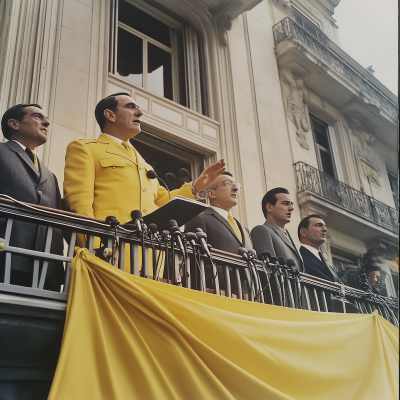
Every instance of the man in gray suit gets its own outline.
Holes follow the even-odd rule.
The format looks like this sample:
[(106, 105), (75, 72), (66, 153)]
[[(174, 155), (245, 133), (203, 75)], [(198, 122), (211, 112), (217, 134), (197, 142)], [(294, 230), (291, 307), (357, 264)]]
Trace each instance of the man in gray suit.
[(294, 209), (292, 199), (287, 189), (283, 188), (274, 188), (266, 193), (262, 200), (262, 210), (266, 219), (264, 225), (259, 225), (253, 228), (251, 235), (256, 252), (260, 256), (268, 252), (275, 257), (282, 257), (285, 259), (293, 259), (301, 272), (304, 272), (303, 261), (289, 233), (285, 228), (286, 224), (290, 222), (292, 213)]
[[(0, 169), (1, 173), (0, 186), (0, 194), (8, 195), (20, 201), (53, 208), (61, 209), (61, 197), (56, 177), (43, 165), (36, 155), (36, 148), (47, 141), (47, 132), (50, 122), (38, 104), (18, 104), (8, 109), (4, 114), (1, 121), (1, 127), (5, 138), (10, 141), (0, 144)], [(43, 251), (45, 242), (46, 227), (18, 220), (14, 220), (9, 244), (15, 247)], [(12, 255), (10, 283), (22, 286), (33, 286), (33, 260), (27, 257)], [(44, 288), (48, 290), (59, 291), (63, 282), (64, 270), (61, 262), (51, 262), (48, 266)], [(61, 230), (54, 228), (50, 253), (63, 254), (63, 235)], [(4, 254), (0, 259), (0, 280), (4, 282), (5, 267)], [(6, 218), (0, 218), (0, 237), (5, 237)]]
[(249, 231), (240, 224), (231, 214), (231, 209), (238, 204), (238, 194), (241, 188), (240, 184), (236, 182), (231, 173), (224, 171), (217, 179), (212, 186), (207, 189), (207, 196), (210, 202), (210, 207), (190, 221), (185, 226), (185, 231), (188, 232), (192, 231), (196, 228), (200, 228), (208, 235), (207, 241), (213, 248), (236, 254), (239, 247), (244, 247), (247, 249), (253, 249)]
[[(201, 213), (185, 225), (185, 231), (190, 232), (197, 228), (201, 228), (207, 235), (207, 241), (213, 248), (236, 254), (240, 247), (244, 247), (247, 249), (252, 249), (252, 243), (248, 229), (242, 226), (231, 214), (231, 209), (238, 204), (238, 194), (241, 188), (240, 184), (236, 182), (231, 173), (224, 171), (217, 179), (212, 186), (207, 189), (207, 196), (210, 202), (210, 207)], [(220, 267), (218, 274), (221, 288), (224, 288), (225, 284), (224, 275)], [(235, 283), (233, 280), (233, 275), (231, 272), (231, 284), (232, 292), (235, 293)], [(211, 275), (206, 273), (207, 286), (211, 285)], [(243, 293), (248, 293), (247, 286), (244, 282), (242, 286)], [(240, 277), (243, 282), (247, 279), (243, 272)]]

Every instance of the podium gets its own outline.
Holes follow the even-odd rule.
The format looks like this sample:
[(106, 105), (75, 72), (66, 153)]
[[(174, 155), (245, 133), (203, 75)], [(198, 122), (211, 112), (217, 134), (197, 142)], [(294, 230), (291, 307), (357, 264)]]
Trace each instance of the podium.
[(208, 205), (201, 202), (177, 195), (161, 207), (153, 212), (143, 217), (143, 221), (148, 227), (150, 223), (156, 224), (159, 232), (165, 230), (169, 230), (168, 222), (172, 219), (176, 220), (179, 227), (183, 225), (208, 208)]

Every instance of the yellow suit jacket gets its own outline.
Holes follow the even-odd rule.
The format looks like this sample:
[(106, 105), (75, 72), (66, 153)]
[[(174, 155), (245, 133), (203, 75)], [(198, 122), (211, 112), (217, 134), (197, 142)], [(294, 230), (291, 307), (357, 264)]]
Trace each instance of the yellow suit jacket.
[[(114, 215), (122, 225), (131, 220), (130, 212), (134, 210), (140, 210), (144, 216), (148, 214), (164, 204), (169, 200), (167, 190), (160, 186), (157, 179), (150, 180), (146, 175), (148, 171), (153, 169), (137, 152), (138, 160), (134, 160), (128, 151), (107, 135), (101, 134), (98, 139), (88, 139), (74, 141), (69, 144), (67, 148), (64, 178), (64, 192), (63, 205), (64, 209), (76, 213), (104, 220), (107, 216)], [(170, 192), (172, 198), (177, 195), (193, 198), (191, 186), (185, 183), (181, 188)], [(77, 244), (82, 247), (86, 246), (83, 235), (79, 235)]]

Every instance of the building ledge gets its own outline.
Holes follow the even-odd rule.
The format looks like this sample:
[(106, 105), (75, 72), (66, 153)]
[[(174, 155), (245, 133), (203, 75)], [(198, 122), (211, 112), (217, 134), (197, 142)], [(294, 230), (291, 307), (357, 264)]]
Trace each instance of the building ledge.
[(390, 146), (396, 146), (397, 140), (396, 134), (387, 133), (394, 130), (397, 125), (398, 113), (398, 105), (397, 98), (383, 85), (373, 77), (368, 75), (367, 71), (330, 40), (322, 31), (317, 33), (317, 38), (302, 28), (290, 18), (285, 18), (273, 27), (275, 49), (278, 65), (282, 69), (296, 65), (299, 71), (298, 76), (305, 81), (307, 88), (340, 110), (344, 114), (356, 111), (365, 116), (381, 132), (382, 140)]

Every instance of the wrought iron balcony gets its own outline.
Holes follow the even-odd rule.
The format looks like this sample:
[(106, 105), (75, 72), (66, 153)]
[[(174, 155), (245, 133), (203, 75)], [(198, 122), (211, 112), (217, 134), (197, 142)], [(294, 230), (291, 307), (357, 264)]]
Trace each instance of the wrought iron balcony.
[(398, 211), (359, 191), (339, 181), (327, 174), (302, 162), (294, 163), (297, 185), (297, 193), (310, 192), (323, 198), (351, 212), (378, 224), (379, 225), (396, 233), (398, 232)]
[(314, 53), (314, 54), (347, 80), (350, 84), (355, 85), (358, 91), (368, 96), (377, 104), (395, 119), (397, 120), (398, 116), (398, 109), (397, 104), (386, 96), (376, 87), (372, 84), (358, 72), (344, 59), (333, 51), (337, 46), (321, 31), (317, 28), (306, 30), (304, 29), (290, 18), (286, 18), (273, 26), (274, 44), (276, 46), (288, 39), (292, 39), (299, 42)]

